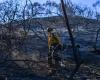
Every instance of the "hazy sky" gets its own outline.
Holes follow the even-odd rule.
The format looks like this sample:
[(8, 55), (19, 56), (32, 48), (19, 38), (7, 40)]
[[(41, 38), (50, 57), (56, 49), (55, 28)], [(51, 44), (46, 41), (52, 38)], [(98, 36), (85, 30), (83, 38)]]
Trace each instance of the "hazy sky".
[[(98, 0), (70, 0), (74, 3), (82, 6), (83, 4), (83, 6), (87, 6), (92, 8), (93, 3), (94, 3)], [(33, 2), (38, 2), (43, 3), (47, 1), (48, 0), (30, 0)], [(59, 0), (51, 0), (49, 1), (54, 1), (58, 3), (61, 1)], [(98, 9), (100, 13), (100, 5), (98, 8)], [(4, 0), (0, 0), (0, 2), (6, 1)], [(19, 0), (22, 1), (24, 3), (25, 0)]]
[[(74, 3), (82, 5), (81, 4), (83, 5), (92, 6), (92, 4), (96, 2), (98, 0), (70, 0)], [(36, 1), (37, 2), (41, 2), (42, 3), (48, 1), (46, 0), (30, 0), (34, 2)], [(61, 1), (59, 0), (49, 0), (51, 1), (55, 1), (59, 3)], [(0, 0), (0, 2), (6, 1), (4, 0)], [(24, 1), (26, 0), (21, 0)]]

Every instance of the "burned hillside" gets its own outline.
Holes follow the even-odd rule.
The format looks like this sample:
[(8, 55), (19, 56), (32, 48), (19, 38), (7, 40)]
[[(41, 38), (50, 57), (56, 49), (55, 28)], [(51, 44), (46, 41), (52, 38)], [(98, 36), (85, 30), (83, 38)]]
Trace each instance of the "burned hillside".
[[(31, 0), (26, 0), (25, 4), (23, 7), (18, 5), (20, 4), (13, 0), (11, 0), (1, 3), (0, 7), (0, 37), (0, 80), (52, 80), (82, 80), (88, 80), (86, 79), (93, 80), (99, 80), (100, 78), (100, 21), (99, 17), (95, 18), (92, 17), (92, 12), (90, 9), (86, 8), (82, 8), (77, 5), (72, 4), (70, 1), (66, 3), (63, 4), (63, 0), (61, 0), (61, 4), (51, 3), (48, 0), (45, 4), (34, 3), (33, 4)], [(51, 76), (49, 73), (51, 69), (48, 65), (48, 54), (50, 50), (49, 51), (48, 44), (48, 33), (47, 29), (49, 28), (53, 28), (54, 30), (54, 34), (57, 35), (62, 46), (62, 48), (60, 52), (61, 61), (60, 65), (62, 65), (57, 69), (56, 73)], [(56, 10), (55, 13), (51, 12), (53, 8), (57, 8), (57, 12)], [(65, 13), (64, 15), (64, 11), (65, 9)], [(52, 9), (51, 6), (53, 7)], [(52, 15), (55, 14), (57, 15)]]

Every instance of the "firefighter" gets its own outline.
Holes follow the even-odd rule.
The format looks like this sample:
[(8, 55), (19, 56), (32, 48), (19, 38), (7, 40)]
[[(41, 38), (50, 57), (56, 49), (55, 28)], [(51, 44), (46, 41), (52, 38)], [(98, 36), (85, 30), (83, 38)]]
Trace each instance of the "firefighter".
[(55, 66), (55, 68), (60, 66), (60, 63), (58, 63), (62, 60), (61, 59), (58, 53), (59, 51), (59, 49), (60, 51), (62, 47), (59, 39), (57, 35), (55, 35), (53, 31), (54, 31), (53, 28), (49, 28), (47, 29), (48, 35), (48, 45), (49, 49), (48, 58), (48, 64), (50, 68), (54, 68)]

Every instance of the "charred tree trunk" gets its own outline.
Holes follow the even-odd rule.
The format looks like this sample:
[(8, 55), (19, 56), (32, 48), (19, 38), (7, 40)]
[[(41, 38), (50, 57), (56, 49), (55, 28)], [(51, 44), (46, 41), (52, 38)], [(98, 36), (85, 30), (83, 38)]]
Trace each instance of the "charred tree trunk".
[[(98, 40), (100, 29), (100, 27), (97, 31), (95, 40), (94, 49), (95, 52), (99, 53), (97, 47)], [(100, 50), (99, 49), (99, 51), (100, 51)]]
[(78, 60), (77, 53), (77, 51), (75, 41), (71, 30), (69, 22), (66, 11), (64, 4), (64, 2), (65, 1), (61, 0), (62, 8), (63, 12), (66, 25), (67, 30), (68, 28), (69, 37), (70, 35), (70, 40), (72, 45), (73, 53), (76, 64), (76, 66), (74, 70), (70, 76), (69, 80), (70, 78), (70, 80), (74, 78), (73, 77), (75, 74), (79, 69), (82, 62), (83, 61)]

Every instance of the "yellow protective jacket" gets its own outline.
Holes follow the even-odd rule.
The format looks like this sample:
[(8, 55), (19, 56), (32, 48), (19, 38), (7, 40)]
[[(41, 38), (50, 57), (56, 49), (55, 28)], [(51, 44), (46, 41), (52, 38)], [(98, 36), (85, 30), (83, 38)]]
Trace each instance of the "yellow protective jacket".
[(60, 42), (58, 36), (51, 34), (53, 33), (48, 33), (48, 46), (50, 50), (51, 45), (56, 44), (60, 44)]

